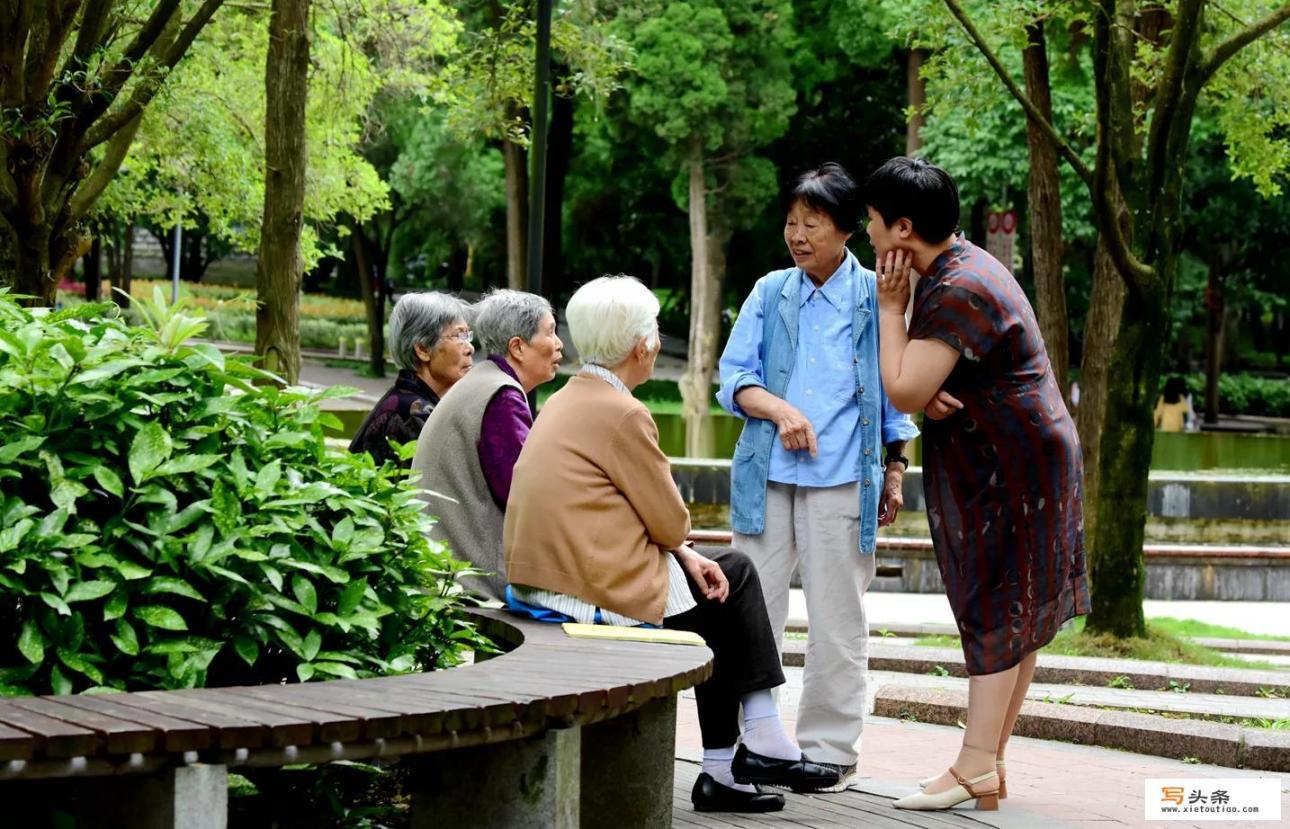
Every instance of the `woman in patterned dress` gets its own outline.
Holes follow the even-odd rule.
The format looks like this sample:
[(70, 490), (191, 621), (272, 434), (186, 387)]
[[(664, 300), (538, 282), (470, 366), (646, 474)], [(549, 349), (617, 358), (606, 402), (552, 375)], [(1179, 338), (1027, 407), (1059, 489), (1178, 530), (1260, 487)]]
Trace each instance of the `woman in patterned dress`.
[[(992, 256), (955, 233), (960, 209), (957, 187), (947, 173), (922, 159), (894, 158), (876, 171), (867, 182), (868, 234), (877, 254), (881, 337), (880, 365), (884, 387), (894, 406), (906, 412), (925, 410), (923, 478), (930, 528), (940, 569), (960, 632), (970, 682), (965, 734), (958, 758), (948, 773), (922, 782), (923, 792), (895, 802), (899, 809), (941, 809), (975, 798), (978, 808), (995, 808), (1003, 795), (1004, 750), (1034, 672), (1037, 649), (1049, 643), (1062, 623), (1089, 610), (1083, 546), (1082, 456), (1075, 428), (1053, 374), (1034, 312), (1014, 277)], [(911, 293), (910, 268), (921, 274), (907, 331), (904, 315)]]

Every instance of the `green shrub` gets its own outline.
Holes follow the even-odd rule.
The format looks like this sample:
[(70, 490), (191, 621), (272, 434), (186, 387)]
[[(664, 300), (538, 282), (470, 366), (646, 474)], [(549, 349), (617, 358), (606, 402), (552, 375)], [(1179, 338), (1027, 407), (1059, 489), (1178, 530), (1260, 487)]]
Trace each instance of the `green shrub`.
[(271, 376), (206, 344), (186, 345), (206, 324), (180, 307), (164, 308), (159, 292), (155, 302), (138, 305), (150, 324), (133, 328), (112, 317), (113, 305), (83, 305), (59, 311), (23, 309), (0, 293), (0, 693), (17, 694), (277, 682), (425, 670), (454, 663), (478, 637), (460, 613), (459, 564), (425, 534), (428, 523), (413, 489), (391, 465), (378, 470), (367, 455), (327, 449), (322, 428), (336, 421), (318, 403), (345, 390), (322, 393), (264, 384)]
[[(1290, 417), (1290, 380), (1280, 378), (1241, 373), (1221, 375), (1219, 379), (1219, 409), (1221, 413), (1231, 415), (1244, 415), (1268, 417)], [(1200, 410), (1204, 408), (1205, 377), (1202, 373), (1187, 377), (1188, 390), (1192, 393), (1195, 409)]]

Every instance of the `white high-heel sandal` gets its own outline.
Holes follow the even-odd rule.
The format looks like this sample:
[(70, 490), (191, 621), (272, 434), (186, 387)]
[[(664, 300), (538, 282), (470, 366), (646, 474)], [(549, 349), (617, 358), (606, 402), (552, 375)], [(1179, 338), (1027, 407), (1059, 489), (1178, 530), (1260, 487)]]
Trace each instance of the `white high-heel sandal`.
[[(999, 791), (996, 772), (992, 771), (971, 779), (964, 778), (951, 767), (950, 772), (959, 785), (943, 792), (933, 793), (922, 792), (899, 799), (893, 803), (895, 808), (909, 810), (946, 810), (969, 800), (976, 800), (976, 809), (993, 812), (998, 809)], [(982, 787), (992, 778), (996, 780), (995, 786), (988, 788)]]
[[(996, 772), (998, 773), (1000, 782), (998, 796), (1000, 800), (1007, 799), (1006, 774), (1006, 766), (1004, 760), (996, 760)], [(924, 790), (933, 782), (938, 778), (934, 776), (918, 781), (918, 787)]]

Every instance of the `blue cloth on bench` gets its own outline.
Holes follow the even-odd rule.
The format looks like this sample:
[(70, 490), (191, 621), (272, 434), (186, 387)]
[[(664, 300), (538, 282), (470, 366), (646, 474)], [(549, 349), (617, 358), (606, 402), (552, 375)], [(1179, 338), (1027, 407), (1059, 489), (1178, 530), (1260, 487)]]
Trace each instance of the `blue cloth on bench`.
[[(539, 622), (554, 623), (577, 622), (575, 618), (563, 613), (520, 600), (513, 593), (511, 585), (507, 584), (504, 593), (504, 599), (508, 611), (531, 619)], [(594, 619), (596, 624), (603, 624), (601, 613), (597, 608)]]

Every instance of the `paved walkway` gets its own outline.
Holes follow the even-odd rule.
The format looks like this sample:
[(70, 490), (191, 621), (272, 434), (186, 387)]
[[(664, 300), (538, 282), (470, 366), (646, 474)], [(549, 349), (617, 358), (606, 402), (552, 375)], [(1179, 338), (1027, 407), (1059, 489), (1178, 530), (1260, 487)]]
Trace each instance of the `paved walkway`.
[[(1265, 773), (1202, 765), (1108, 749), (1016, 737), (1010, 743), (1008, 755), (1009, 797), (994, 814), (961, 807), (954, 816), (1003, 829), (1079, 827), (1161, 826), (1144, 820), (1145, 779), (1151, 778), (1226, 778), (1275, 776)], [(810, 810), (811, 801), (836, 801), (832, 809), (860, 810), (915, 791), (916, 781), (951, 764), (963, 735), (960, 729), (870, 716), (862, 740), (859, 781), (852, 789), (868, 796), (859, 799), (848, 793), (807, 798), (789, 795), (790, 800), (806, 801), (780, 822), (787, 825), (828, 826), (834, 823)], [(688, 763), (700, 761), (702, 752), (692, 691), (682, 695), (678, 711), (677, 759)], [(678, 825), (750, 826), (767, 824), (695, 814), (688, 806), (688, 785), (678, 801)], [(788, 682), (781, 690), (781, 708), (791, 729), (801, 688), (801, 669), (785, 669)], [(1174, 826), (1223, 827), (1255, 827), (1277, 825), (1264, 822), (1169, 823)], [(914, 826), (947, 826), (933, 815), (897, 814)], [(886, 681), (909, 681), (909, 675), (872, 675), (868, 684), (870, 696)], [(1290, 777), (1282, 777), (1282, 815), (1290, 819)], [(863, 814), (852, 817), (844, 812), (840, 824), (867, 827)], [(693, 771), (678, 763), (678, 780)]]

